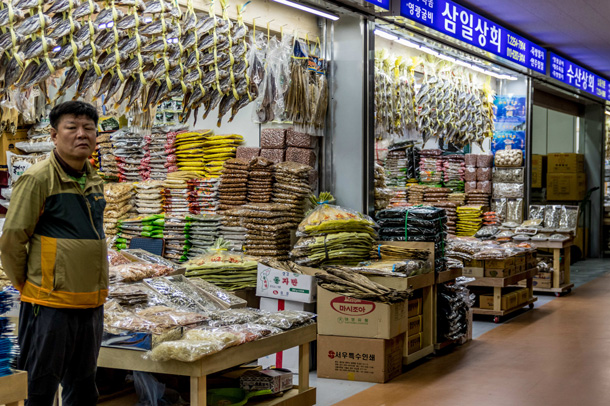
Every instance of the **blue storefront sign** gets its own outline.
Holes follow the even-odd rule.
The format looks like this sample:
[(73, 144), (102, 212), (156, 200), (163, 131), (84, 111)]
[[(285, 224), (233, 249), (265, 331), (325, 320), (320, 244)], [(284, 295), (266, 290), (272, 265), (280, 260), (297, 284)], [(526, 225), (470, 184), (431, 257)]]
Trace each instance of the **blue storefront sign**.
[(364, 0), (367, 2), (383, 9), (388, 10), (390, 9), (390, 0)]
[(526, 126), (527, 100), (525, 96), (503, 96), (499, 95), (495, 97), (494, 104), (496, 108), (495, 130), (492, 142), (492, 151), (495, 155), (496, 151), (508, 148), (525, 150), (525, 143), (526, 137), (525, 130)]
[(610, 94), (607, 81), (599, 76), (553, 53), (550, 53), (550, 75), (552, 78), (596, 96), (600, 97), (606, 100), (610, 100)]
[(401, 0), (400, 14), (404, 17), (420, 23), (452, 37), (538, 72), (546, 74), (546, 52), (543, 48), (491, 21), (449, 0)]

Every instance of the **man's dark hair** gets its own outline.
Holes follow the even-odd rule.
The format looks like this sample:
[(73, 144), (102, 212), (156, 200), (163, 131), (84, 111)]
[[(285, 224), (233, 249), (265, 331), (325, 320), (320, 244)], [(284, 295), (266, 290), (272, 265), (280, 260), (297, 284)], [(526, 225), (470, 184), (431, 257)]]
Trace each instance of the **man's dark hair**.
[(97, 127), (99, 116), (95, 107), (91, 104), (80, 101), (68, 101), (55, 106), (52, 110), (49, 117), (51, 125), (56, 131), (63, 115), (85, 116), (93, 120)]

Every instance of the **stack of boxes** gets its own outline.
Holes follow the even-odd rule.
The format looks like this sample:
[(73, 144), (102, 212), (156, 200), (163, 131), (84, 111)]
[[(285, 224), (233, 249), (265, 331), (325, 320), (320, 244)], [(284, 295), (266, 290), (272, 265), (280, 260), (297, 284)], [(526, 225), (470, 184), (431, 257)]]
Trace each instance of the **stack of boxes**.
[(584, 169), (584, 155), (572, 153), (553, 153), (548, 155), (547, 162), (548, 162), (547, 185), (547, 201), (580, 201), (586, 196), (587, 188), (586, 175)]
[[(501, 296), (501, 310), (508, 310), (513, 309), (528, 302), (530, 299), (529, 289), (525, 288), (507, 288)], [(482, 309), (487, 309), (494, 310), (494, 296), (490, 294), (479, 295), (479, 307)]]
[[(261, 138), (260, 142), (261, 148), (259, 155), (276, 163), (287, 161), (296, 162), (316, 168), (316, 155), (314, 151), (316, 139), (308, 134), (295, 131), (293, 128), (284, 129), (274, 128), (266, 128), (261, 131)], [(250, 153), (255, 154), (254, 149)], [(237, 151), (241, 154), (243, 152)]]
[(464, 261), (463, 275), (471, 277), (486, 277), (503, 278), (522, 273), (528, 270), (536, 267), (536, 254), (531, 251), (526, 253), (522, 253), (503, 259), (469, 260)]

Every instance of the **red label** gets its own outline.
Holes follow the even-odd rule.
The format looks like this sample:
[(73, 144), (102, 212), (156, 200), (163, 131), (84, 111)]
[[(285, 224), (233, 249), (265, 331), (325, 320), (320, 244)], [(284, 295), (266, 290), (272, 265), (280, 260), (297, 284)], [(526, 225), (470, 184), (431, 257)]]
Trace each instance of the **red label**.
[(336, 298), (331, 301), (331, 307), (336, 311), (342, 314), (353, 316), (362, 316), (370, 313), (374, 311), (376, 307), (375, 303), (373, 302), (350, 298), (341, 296)]

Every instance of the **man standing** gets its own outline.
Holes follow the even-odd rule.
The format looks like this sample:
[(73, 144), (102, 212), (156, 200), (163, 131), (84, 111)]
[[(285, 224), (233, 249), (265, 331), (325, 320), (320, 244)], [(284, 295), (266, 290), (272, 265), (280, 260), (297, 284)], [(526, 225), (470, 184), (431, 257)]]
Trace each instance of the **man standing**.
[(34, 165), (21, 175), (15, 184), (0, 243), (1, 257), (4, 269), (13, 284), (21, 293), (21, 302), (18, 339), (21, 350), (17, 368), (28, 371), (28, 406), (52, 405), (58, 385), (62, 384), (64, 406), (95, 406), (98, 396), (95, 380), (97, 362), (103, 329), (103, 305), (107, 296), (108, 280), (107, 248), (103, 228), (103, 214), (106, 203), (104, 198), (102, 181), (88, 160), (96, 145), (98, 113), (92, 105), (77, 101), (70, 101), (56, 106), (50, 113), (51, 136), (56, 147), (49, 159)]

